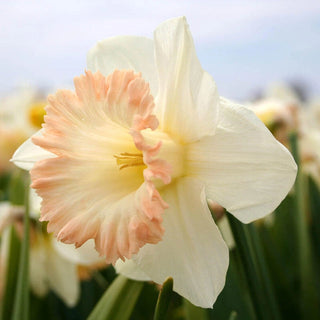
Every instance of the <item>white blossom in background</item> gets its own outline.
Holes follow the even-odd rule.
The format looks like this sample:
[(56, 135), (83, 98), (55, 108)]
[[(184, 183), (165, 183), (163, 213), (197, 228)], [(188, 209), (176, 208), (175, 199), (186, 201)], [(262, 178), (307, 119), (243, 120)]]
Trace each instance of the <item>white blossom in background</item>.
[(296, 133), (298, 138), (299, 154), (301, 162), (301, 167), (303, 171), (312, 177), (316, 183), (320, 186), (320, 104), (316, 100), (310, 103), (303, 103), (295, 92), (289, 86), (279, 82), (268, 87), (263, 98), (248, 105), (271, 131), (278, 140), (290, 149), (290, 143), (289, 138), (292, 133)]
[(9, 161), (17, 147), (25, 140), (41, 128), (41, 124), (43, 121), (43, 117), (45, 113), (44, 109), (46, 102), (46, 100), (43, 95), (32, 88), (26, 86), (15, 90), (0, 99), (0, 174), (11, 169), (11, 165)]

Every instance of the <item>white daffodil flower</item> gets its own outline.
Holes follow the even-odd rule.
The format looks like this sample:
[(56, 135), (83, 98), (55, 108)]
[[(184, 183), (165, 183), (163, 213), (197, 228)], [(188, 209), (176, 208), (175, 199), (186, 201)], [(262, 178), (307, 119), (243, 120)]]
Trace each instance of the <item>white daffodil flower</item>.
[(20, 167), (31, 170), (32, 186), (42, 198), (41, 220), (48, 221), (48, 231), (53, 233), (62, 241), (80, 246), (91, 238), (95, 240), (96, 248), (110, 262), (115, 263), (120, 259), (131, 265), (122, 269), (127, 276), (135, 279), (151, 279), (160, 284), (170, 275), (174, 280), (174, 290), (198, 306), (211, 307), (224, 286), (228, 262), (228, 249), (208, 209), (206, 197), (216, 201), (245, 224), (263, 217), (279, 205), (294, 183), (297, 167), (291, 155), (272, 135), (252, 111), (219, 97), (214, 80), (202, 68), (197, 58), (192, 38), (185, 17), (165, 21), (154, 31), (154, 40), (141, 37), (119, 36), (99, 42), (88, 54), (88, 70), (85, 75), (75, 78), (75, 92), (61, 90), (49, 98), (43, 130), (19, 148), (12, 159)]

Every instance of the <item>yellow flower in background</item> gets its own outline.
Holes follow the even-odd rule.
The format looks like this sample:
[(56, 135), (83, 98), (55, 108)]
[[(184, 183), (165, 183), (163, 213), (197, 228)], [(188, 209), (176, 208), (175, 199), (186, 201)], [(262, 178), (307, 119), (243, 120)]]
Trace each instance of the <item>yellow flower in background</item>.
[(99, 42), (88, 54), (88, 72), (74, 80), (76, 91), (62, 90), (49, 97), (43, 129), (19, 148), (12, 159), (20, 167), (31, 170), (32, 186), (42, 198), (41, 220), (48, 221), (48, 231), (53, 233), (62, 241), (80, 246), (90, 239), (95, 239), (96, 249), (110, 262), (120, 264), (117, 270), (134, 279), (150, 279), (160, 284), (170, 275), (174, 280), (174, 290), (198, 306), (211, 307), (224, 285), (228, 262), (228, 249), (211, 217), (206, 197), (216, 201), (243, 222), (247, 223), (265, 216), (278, 206), (292, 186), (296, 173), (296, 164), (287, 149), (278, 143), (262, 123), (250, 110), (219, 97), (214, 80), (202, 68), (197, 58), (192, 38), (185, 17), (165, 21), (154, 31), (154, 40), (140, 37), (120, 36)]

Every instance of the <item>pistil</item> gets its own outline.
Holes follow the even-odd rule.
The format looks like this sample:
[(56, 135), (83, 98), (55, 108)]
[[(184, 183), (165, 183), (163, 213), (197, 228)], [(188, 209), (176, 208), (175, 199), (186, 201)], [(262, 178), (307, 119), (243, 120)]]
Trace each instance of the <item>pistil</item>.
[(143, 154), (141, 153), (131, 153), (123, 152), (125, 153), (115, 154), (114, 157), (116, 160), (117, 164), (120, 170), (128, 167), (145, 166), (144, 162), (143, 161)]

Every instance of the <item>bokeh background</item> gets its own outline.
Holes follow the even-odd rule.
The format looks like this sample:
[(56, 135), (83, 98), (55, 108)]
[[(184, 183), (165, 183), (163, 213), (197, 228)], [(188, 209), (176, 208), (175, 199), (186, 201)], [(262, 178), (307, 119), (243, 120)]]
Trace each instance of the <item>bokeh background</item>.
[[(178, 320), (187, 319), (243, 320), (254, 319), (320, 319), (320, 182), (320, 0), (226, 0), (222, 1), (210, 0), (153, 1), (141, 0), (27, 0), (0, 1), (0, 246), (0, 319), (22, 319), (17, 312), (27, 313), (28, 304), (19, 297), (30, 298), (30, 319), (65, 320), (86, 320), (106, 289), (111, 287), (116, 276), (114, 269), (104, 263), (85, 264), (74, 251), (64, 251), (52, 236), (47, 234), (46, 225), (39, 222), (40, 204), (34, 194), (30, 194), (30, 226), (23, 222), (24, 206), (24, 193), (28, 194), (28, 172), (19, 171), (9, 160), (20, 144), (41, 128), (45, 111), (46, 95), (60, 88), (72, 88), (73, 77), (83, 74), (86, 67), (86, 54), (98, 41), (116, 35), (140, 35), (152, 38), (154, 29), (164, 20), (183, 15), (187, 17), (201, 64), (213, 77), (222, 96), (244, 103), (254, 111), (279, 141), (292, 152), (299, 166), (299, 176), (293, 189), (273, 215), (250, 225), (243, 225), (224, 212), (223, 208), (211, 203), (209, 207), (230, 248), (230, 264), (225, 287), (212, 310), (199, 309), (175, 294), (171, 300), (168, 319)], [(141, 320), (152, 319), (158, 294), (158, 286), (146, 282), (139, 290), (128, 314), (133, 311), (132, 319)], [(250, 259), (257, 262), (253, 271), (243, 267)], [(115, 310), (126, 301), (121, 295), (114, 305)], [(19, 263), (20, 254), (25, 258), (25, 263)], [(242, 251), (249, 244), (252, 249)]]
[(319, 61), (320, 45), (320, 1), (316, 0), (272, 0), (264, 1), (242, 0), (215, 1), (210, 0), (158, 1), (134, 0), (95, 0), (89, 1), (75, 0), (35, 1), (12, 0), (0, 2), (0, 58), (1, 64), (0, 91), (2, 95), (19, 86), (28, 84), (34, 87), (50, 90), (57, 87), (71, 86), (73, 77), (82, 73), (86, 66), (86, 53), (97, 41), (114, 35), (129, 34), (152, 37), (152, 33), (159, 23), (170, 18), (183, 15), (187, 17), (195, 42), (199, 58), (203, 66), (215, 79), (221, 94), (233, 99), (245, 100), (260, 94), (261, 90), (272, 83), (281, 81), (301, 86), (307, 91), (309, 97), (317, 97), (320, 91), (320, 65)]

